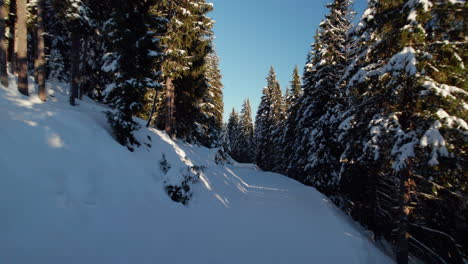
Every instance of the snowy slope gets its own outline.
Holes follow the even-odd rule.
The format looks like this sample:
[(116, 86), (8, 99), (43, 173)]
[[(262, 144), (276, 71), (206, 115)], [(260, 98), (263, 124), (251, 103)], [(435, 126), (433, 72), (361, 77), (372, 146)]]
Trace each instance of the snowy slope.
[[(114, 263), (174, 263), (247, 263), (394, 263), (376, 248), (330, 201), (314, 189), (277, 174), (262, 172), (253, 165), (216, 165), (213, 160), (216, 151), (171, 140), (162, 131), (142, 129), (138, 134), (139, 140), (152, 144), (151, 148), (144, 146), (132, 153), (112, 140), (103, 112), (106, 108), (89, 100), (79, 101), (80, 106), (72, 107), (67, 104), (66, 87), (56, 84), (47, 103), (41, 103), (36, 96), (26, 97), (17, 93), (13, 87), (0, 89), (0, 263), (51, 263)], [(177, 178), (191, 165), (206, 166), (199, 183), (194, 185), (194, 196), (187, 206), (171, 201), (163, 187), (164, 178)], [(166, 175), (161, 171), (159, 163), (163, 153), (172, 167)]]

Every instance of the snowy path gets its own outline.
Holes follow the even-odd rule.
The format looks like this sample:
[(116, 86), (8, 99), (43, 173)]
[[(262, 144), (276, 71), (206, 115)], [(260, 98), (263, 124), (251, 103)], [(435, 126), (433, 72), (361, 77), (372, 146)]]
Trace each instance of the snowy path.
[[(160, 131), (143, 129), (138, 136), (143, 141), (150, 135), (152, 148), (142, 147), (132, 153), (114, 142), (108, 131), (102, 111), (107, 109), (90, 101), (82, 102), (79, 107), (70, 107), (64, 94), (57, 91), (48, 103), (42, 103), (35, 97), (25, 98), (12, 89), (0, 88), (0, 263), (26, 264), (35, 263), (101, 264), (192, 263), (198, 264), (239, 263), (253, 264), (298, 263), (393, 263), (351, 224), (347, 218), (316, 190), (281, 175), (263, 172), (250, 164), (216, 165), (213, 160), (216, 151), (173, 141)], [(194, 197), (187, 207), (171, 201), (164, 191), (162, 182), (165, 177), (180, 174), (190, 164), (206, 167), (199, 183), (195, 185)], [(158, 168), (163, 152), (172, 167), (166, 176)]]

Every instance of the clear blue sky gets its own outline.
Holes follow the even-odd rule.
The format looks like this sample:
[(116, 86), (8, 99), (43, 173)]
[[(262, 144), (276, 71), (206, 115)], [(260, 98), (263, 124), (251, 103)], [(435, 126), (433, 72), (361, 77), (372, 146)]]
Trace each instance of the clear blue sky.
[[(302, 72), (308, 52), (318, 25), (328, 11), (324, 5), (332, 0), (207, 0), (214, 4), (214, 10), (210, 15), (216, 22), (214, 30), (216, 36), (215, 43), (217, 51), (221, 61), (221, 71), (223, 76), (225, 112), (224, 116), (225, 122), (233, 107), (239, 111), (244, 100), (249, 97), (255, 115), (261, 96), (262, 88), (267, 85), (265, 79), (271, 64), (275, 69), (283, 91), (289, 84), (294, 66), (297, 64)], [(355, 0), (355, 10), (361, 14), (366, 5), (367, 0)]]

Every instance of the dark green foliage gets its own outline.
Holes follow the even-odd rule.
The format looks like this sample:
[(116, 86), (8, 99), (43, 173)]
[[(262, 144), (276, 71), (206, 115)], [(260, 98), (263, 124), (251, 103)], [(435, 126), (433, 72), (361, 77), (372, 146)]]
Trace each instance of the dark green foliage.
[(267, 79), (267, 86), (263, 89), (263, 93), (256, 117), (255, 124), (255, 142), (256, 146), (255, 161), (259, 167), (265, 170), (273, 170), (278, 166), (281, 152), (280, 145), (280, 138), (282, 131), (286, 113), (285, 110), (285, 105), (280, 86), (277, 80), (275, 70), (271, 66)]
[(239, 115), (235, 109), (232, 109), (227, 125), (227, 150), (230, 156), (235, 160), (237, 160), (241, 158), (241, 154), (242, 150), (240, 147), (241, 135), (241, 125)]
[[(351, 25), (352, 12), (350, 8), (351, 1), (336, 0), (328, 5), (330, 12), (321, 23), (316, 35), (315, 40), (304, 71), (304, 83), (303, 87), (304, 93), (297, 101), (291, 104), (287, 126), (282, 145), (286, 148), (285, 157), (287, 164), (284, 168), (289, 175), (305, 183), (313, 185), (319, 190), (330, 195), (337, 195), (339, 155), (342, 151), (335, 135), (343, 109), (341, 96), (342, 92), (339, 85), (340, 80), (347, 66), (349, 54), (349, 39), (347, 35)], [(297, 86), (296, 73), (292, 84)]]
[(160, 163), (160, 167), (161, 171), (165, 174), (169, 173), (168, 172), (171, 168), (171, 166), (167, 160), (165, 155), (163, 152), (162, 157), (159, 163)]
[(240, 153), (237, 161), (243, 163), (252, 163), (254, 160), (255, 151), (254, 142), (254, 130), (252, 118), (252, 112), (249, 99), (245, 100), (241, 111), (239, 123), (239, 137), (238, 141)]
[[(170, 21), (168, 34), (162, 37), (162, 42), (166, 47), (165, 58), (162, 69), (164, 78), (171, 81), (174, 85), (174, 94), (169, 90), (164, 91), (162, 101), (166, 101), (166, 98), (174, 98), (174, 106), (169, 102), (162, 104), (158, 111), (158, 127), (168, 129), (176, 136), (189, 142), (198, 143), (208, 147), (213, 147), (219, 144), (219, 136), (221, 128), (223, 108), (221, 76), (219, 70), (218, 59), (213, 49), (212, 36), (212, 29), (214, 22), (205, 15), (212, 10), (212, 6), (203, 0), (178, 0), (165, 3), (162, 14)], [(175, 115), (167, 109), (174, 108)], [(175, 120), (173, 127), (167, 125), (173, 122), (170, 120)]]
[[(116, 137), (121, 144), (126, 146), (139, 145), (131, 132), (138, 127), (132, 117), (143, 110), (144, 97), (147, 89), (156, 89), (160, 88), (159, 79), (159, 72), (154, 70), (157, 66), (158, 61), (162, 56), (155, 30), (160, 29), (164, 21), (160, 18), (154, 16), (150, 13), (150, 9), (154, 3), (150, 2), (134, 2), (122, 1), (113, 11), (111, 19), (107, 21), (104, 29), (107, 35), (112, 37), (107, 42), (108, 52), (105, 56), (103, 69), (113, 77), (114, 83), (108, 84), (106, 101), (116, 110), (108, 113), (108, 119), (114, 131)], [(125, 130), (117, 131), (123, 128)]]
[(175, 184), (169, 184), (165, 186), (166, 191), (170, 197), (173, 201), (187, 205), (190, 200), (193, 196), (191, 185), (196, 184), (199, 180), (200, 175), (207, 167), (194, 165), (195, 166), (188, 167), (183, 173), (182, 177), (182, 181), (178, 184), (174, 185)]

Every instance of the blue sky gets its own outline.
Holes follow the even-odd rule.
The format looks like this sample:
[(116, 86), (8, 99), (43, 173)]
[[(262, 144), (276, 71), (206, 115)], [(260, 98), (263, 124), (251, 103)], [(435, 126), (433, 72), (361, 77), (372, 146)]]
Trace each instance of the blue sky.
[[(216, 35), (215, 44), (221, 62), (220, 66), (223, 77), (225, 110), (224, 119), (226, 120), (233, 107), (240, 111), (242, 103), (247, 97), (251, 100), (254, 115), (260, 101), (262, 88), (266, 85), (266, 77), (271, 64), (275, 68), (283, 92), (289, 84), (294, 66), (297, 64), (302, 72), (308, 52), (318, 25), (327, 12), (325, 5), (330, 0), (210, 0), (214, 5), (214, 10), (210, 15), (216, 22), (214, 30)], [(361, 11), (365, 8), (366, 0), (356, 0), (354, 6), (357, 11)]]

